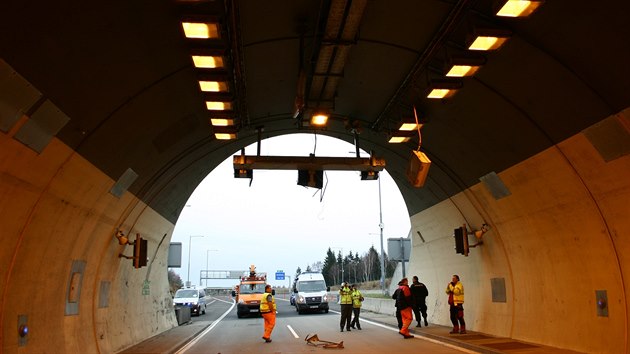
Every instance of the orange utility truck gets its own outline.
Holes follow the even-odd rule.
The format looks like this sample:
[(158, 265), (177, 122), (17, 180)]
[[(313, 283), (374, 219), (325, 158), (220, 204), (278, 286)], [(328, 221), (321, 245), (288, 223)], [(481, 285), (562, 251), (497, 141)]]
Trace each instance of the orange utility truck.
[[(241, 318), (245, 315), (254, 313), (257, 314), (260, 312), (259, 308), (262, 296), (264, 294), (267, 280), (267, 273), (257, 273), (255, 265), (251, 265), (248, 275), (246, 272), (241, 278), (239, 283), (232, 292), (232, 296), (234, 297), (237, 304), (237, 317)], [(271, 291), (275, 294), (275, 289)]]

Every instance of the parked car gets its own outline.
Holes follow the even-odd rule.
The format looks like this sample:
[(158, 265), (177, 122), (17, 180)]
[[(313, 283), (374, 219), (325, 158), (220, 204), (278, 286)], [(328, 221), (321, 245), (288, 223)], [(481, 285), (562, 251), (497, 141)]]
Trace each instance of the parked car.
[(174, 306), (186, 307), (190, 307), (192, 316), (194, 314), (198, 316), (206, 313), (205, 291), (203, 289), (189, 288), (183, 288), (178, 290), (175, 294), (173, 301), (174, 301)]

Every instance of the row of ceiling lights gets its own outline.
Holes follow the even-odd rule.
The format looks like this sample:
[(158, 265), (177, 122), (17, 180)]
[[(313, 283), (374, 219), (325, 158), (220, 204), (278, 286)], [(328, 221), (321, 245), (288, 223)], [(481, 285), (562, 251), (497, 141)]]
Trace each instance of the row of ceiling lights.
[[(213, 127), (215, 137), (220, 140), (227, 140), (236, 139), (237, 130), (235, 124), (233, 107), (234, 103), (230, 93), (229, 75), (227, 73), (226, 64), (227, 60), (221, 49), (216, 49), (221, 39), (221, 32), (218, 22), (196, 21), (188, 21), (184, 20), (181, 24), (186, 38), (194, 42), (204, 41), (215, 42), (212, 49), (200, 49), (194, 50), (191, 56), (194, 67), (200, 71), (199, 80), (199, 88), (206, 98), (205, 105), (210, 114), (210, 122)], [(328, 112), (317, 111), (312, 114), (310, 121), (311, 126), (322, 127), (326, 125), (329, 117)]]
[[(209, 113), (209, 119), (214, 131), (215, 137), (220, 140), (236, 139), (236, 131), (234, 112), (234, 101), (230, 91), (230, 76), (227, 69), (226, 46), (221, 40), (221, 31), (218, 21), (193, 19), (184, 19), (181, 23), (185, 38), (196, 44), (202, 42), (208, 46), (198, 46), (192, 50), (191, 57), (194, 67), (199, 70), (199, 89), (204, 95), (206, 108)], [(468, 47), (468, 51), (487, 51), (499, 49), (509, 38), (510, 32), (503, 30), (479, 29), (475, 31), (473, 39)], [(465, 56), (451, 57), (449, 61), (449, 68), (446, 73), (446, 78), (458, 78), (472, 76), (485, 62), (485, 58), (478, 55), (469, 54)], [(505, 0), (496, 15), (506, 17), (527, 17), (545, 0)], [(463, 86), (461, 81), (434, 80), (431, 85), (427, 98), (440, 99), (451, 97)], [(402, 122), (397, 131), (390, 139), (389, 143), (400, 143), (409, 141), (415, 129), (419, 131), (422, 125), (416, 119)], [(316, 112), (311, 116), (311, 125), (317, 127), (325, 126), (328, 119), (328, 113)]]
[(228, 70), (228, 61), (226, 57), (227, 46), (222, 39), (221, 29), (218, 21), (207, 18), (185, 18), (181, 23), (185, 38), (194, 46), (191, 52), (192, 63), (198, 71), (198, 86), (204, 96), (205, 106), (209, 114), (209, 118), (216, 140), (227, 140), (236, 139), (237, 128), (235, 124), (234, 109), (234, 99), (231, 91), (231, 76)]
[[(463, 85), (461, 78), (473, 76), (486, 62), (485, 58), (477, 52), (497, 50), (509, 39), (511, 32), (503, 29), (486, 29), (477, 28), (469, 39), (466, 54), (450, 57), (447, 64), (444, 78), (432, 81), (426, 97), (430, 99), (442, 99), (452, 97)], [(545, 0), (502, 0), (495, 15), (502, 17), (526, 17), (531, 15)], [(390, 135), (389, 143), (403, 143), (410, 140), (416, 130), (419, 132), (422, 125), (416, 118), (403, 119), (395, 132)]]

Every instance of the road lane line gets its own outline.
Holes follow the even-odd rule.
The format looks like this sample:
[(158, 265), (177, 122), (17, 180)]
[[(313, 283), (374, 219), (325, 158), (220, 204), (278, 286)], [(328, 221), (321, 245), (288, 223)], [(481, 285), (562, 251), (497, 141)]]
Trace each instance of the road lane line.
[(216, 301), (220, 301), (226, 303), (231, 304), (235, 301), (228, 301), (218, 298), (214, 298), (214, 297), (212, 298)]
[(289, 330), (293, 335), (296, 339), (299, 338), (300, 338), (290, 325), (287, 325), (287, 326)]
[[(437, 340), (436, 340), (416, 334), (414, 337), (423, 340), (433, 343), (441, 345), (457, 350), (467, 353), (478, 353), (477, 351), (473, 351), (447, 343)], [(395, 332), (399, 332), (399, 330), (389, 325), (386, 325), (361, 318), (360, 319), (360, 323), (366, 322), (375, 326)], [(330, 310), (329, 311), (337, 314), (341, 314), (339, 311)]]
[(216, 320), (206, 329), (185, 345), (182, 348), (175, 352), (175, 354), (180, 354), (184, 353), (193, 346), (204, 336), (212, 330), (222, 319), (226, 317), (228, 313), (230, 313), (236, 304), (237, 303), (233, 301), (231, 307), (222, 315)]

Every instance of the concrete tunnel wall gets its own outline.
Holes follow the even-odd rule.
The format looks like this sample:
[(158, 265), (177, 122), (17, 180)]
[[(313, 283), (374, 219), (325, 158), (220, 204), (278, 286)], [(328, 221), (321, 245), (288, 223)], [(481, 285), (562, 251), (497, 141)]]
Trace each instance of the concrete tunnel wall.
[[(407, 275), (419, 275), (430, 291), (428, 302), (431, 322), (450, 326), (444, 289), (452, 274), (459, 274), (466, 289), (466, 321), (470, 330), (585, 352), (628, 353), (628, 284), (623, 280), (628, 276), (630, 241), (630, 154), (605, 162), (584, 134), (577, 134), (568, 140), (498, 174), (512, 195), (496, 200), (481, 183), (454, 197), (411, 217), (413, 249)], [(40, 155), (22, 145), (9, 133), (0, 133), (0, 214), (2, 247), (0, 251), (1, 295), (0, 347), (3, 353), (71, 352), (100, 353), (117, 352), (176, 325), (167, 283), (166, 270), (167, 247), (174, 226), (128, 193), (119, 199), (108, 192), (115, 182), (55, 138)], [(149, 265), (139, 270), (133, 268), (130, 260), (118, 258), (118, 253), (131, 254), (132, 247), (119, 245), (114, 235), (120, 224), (129, 235), (139, 233), (149, 241)], [(484, 245), (472, 249), (468, 258), (454, 253), (452, 230), (464, 223), (477, 230), (484, 221), (492, 227), (484, 237)], [(67, 294), (72, 272), (84, 266), (76, 314), (67, 315)], [(505, 279), (506, 302), (492, 302), (491, 279)], [(595, 290), (606, 290), (609, 304), (608, 317), (597, 316)], [(27, 343), (19, 347), (18, 322), (25, 317), (30, 330)], [(630, 119), (627, 111), (615, 118), (630, 132)], [(142, 294), (145, 282), (149, 280), (149, 293)]]

